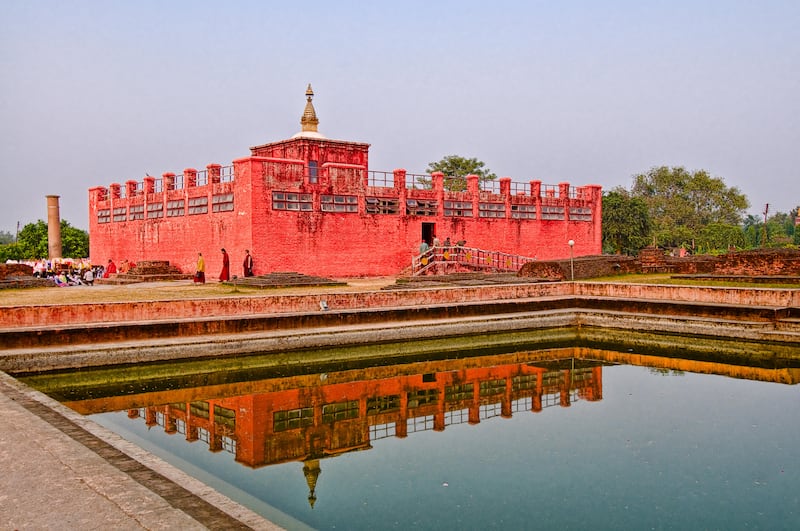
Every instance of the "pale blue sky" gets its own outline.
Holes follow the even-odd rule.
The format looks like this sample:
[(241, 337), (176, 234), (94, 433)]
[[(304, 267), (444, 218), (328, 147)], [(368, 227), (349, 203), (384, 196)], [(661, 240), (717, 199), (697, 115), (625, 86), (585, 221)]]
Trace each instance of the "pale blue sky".
[(77, 227), (88, 229), (88, 188), (215, 163), (225, 164), (249, 154), (249, 146), (287, 138), (298, 131), (306, 84), (312, 82), (321, 133), (331, 138), (370, 143), (371, 170), (423, 172), (428, 163), (452, 154), (478, 158), (497, 174), (514, 180), (630, 187), (632, 176), (659, 164), (706, 170), (748, 195), (754, 215), (765, 208), (787, 212), (800, 204), (800, 1), (478, 1), (331, 2), (205, 1), (47, 1), (3, 0), (0, 4), (0, 157), (3, 192), (0, 196), (0, 229), (13, 233), (17, 225), (47, 218), (46, 194), (61, 195), (61, 216)]

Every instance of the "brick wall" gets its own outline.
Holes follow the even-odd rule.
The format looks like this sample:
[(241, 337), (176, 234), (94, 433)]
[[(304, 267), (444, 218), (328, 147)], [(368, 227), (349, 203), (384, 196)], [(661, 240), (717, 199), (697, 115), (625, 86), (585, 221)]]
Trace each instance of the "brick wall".
[(702, 273), (724, 275), (759, 276), (779, 275), (800, 276), (800, 250), (788, 249), (760, 249), (756, 250), (731, 252), (721, 256), (702, 256), (683, 259), (670, 259), (670, 264), (674, 264), (677, 271), (684, 273)]
[[(573, 260), (575, 279), (586, 279), (632, 273), (665, 272), (680, 274), (708, 274), (752, 277), (761, 276), (800, 276), (800, 250), (788, 249), (763, 249), (733, 252), (718, 256), (705, 255), (681, 257), (667, 256), (663, 250), (649, 249), (638, 258), (626, 256), (608, 255), (578, 257)], [(526, 264), (519, 272), (520, 276), (558, 280), (570, 280), (570, 261), (562, 259), (549, 261), (545, 260)]]
[(33, 267), (25, 264), (0, 264), (0, 280), (4, 280), (9, 277), (28, 277), (33, 275)]
[(0, 326), (7, 328), (38, 326), (54, 326), (79, 323), (120, 322), (161, 319), (188, 319), (212, 316), (247, 316), (302, 312), (319, 312), (319, 302), (324, 299), (331, 309), (354, 310), (371, 308), (416, 307), (538, 298), (567, 297), (574, 295), (628, 299), (645, 299), (770, 307), (800, 307), (800, 290), (783, 289), (731, 288), (609, 283), (557, 283), (527, 283), (512, 285), (410, 290), (384, 290), (371, 292), (298, 295), (250, 296), (210, 299), (73, 304), (63, 305), (4, 307), (0, 313)]
[[(287, 271), (333, 277), (395, 275), (410, 265), (427, 230), (440, 239), (463, 240), (471, 247), (543, 259), (569, 257), (568, 241), (573, 239), (575, 257), (601, 253), (601, 187), (594, 185), (572, 188), (567, 182), (548, 187), (537, 181), (514, 187), (509, 178), (500, 179), (498, 190), (480, 190), (477, 176), (469, 176), (467, 191), (451, 192), (444, 190), (442, 173), (429, 176), (433, 186), (423, 189), (412, 179), (407, 187), (405, 170), (394, 170), (394, 182), (381, 186), (369, 186), (366, 144), (303, 139), (278, 142), (253, 148), (254, 156), (233, 161), (233, 178), (227, 183), (219, 179), (219, 165), (207, 166), (208, 183), (200, 183), (195, 169), (184, 170), (182, 189), (173, 185), (178, 178), (166, 173), (159, 182), (147, 177), (142, 187), (127, 181), (123, 198), (120, 184), (90, 189), (90, 254), (92, 262), (105, 265), (109, 258), (119, 261), (166, 260), (188, 273), (194, 272), (198, 252), (204, 253), (207, 278), (216, 278), (221, 268), (220, 248), (225, 247), (231, 258), (232, 274), (241, 276), (245, 248), (250, 250), (255, 262), (254, 274)], [(368, 212), (368, 202), (377, 199), (395, 204), (393, 212)], [(231, 196), (231, 210), (211, 211), (216, 200)], [(201, 198), (207, 203), (208, 213), (193, 213), (191, 204)], [(170, 206), (183, 201), (183, 215), (170, 216)], [(415, 205), (428, 200), (432, 206), (428, 212), (415, 211)], [(315, 170), (309, 174), (310, 157), (317, 157)], [(164, 212), (161, 217), (149, 217), (151, 209)], [(143, 219), (133, 219), (134, 209), (144, 213)], [(528, 216), (526, 208), (535, 209), (535, 216)], [(286, 194), (279, 202), (274, 193)]]

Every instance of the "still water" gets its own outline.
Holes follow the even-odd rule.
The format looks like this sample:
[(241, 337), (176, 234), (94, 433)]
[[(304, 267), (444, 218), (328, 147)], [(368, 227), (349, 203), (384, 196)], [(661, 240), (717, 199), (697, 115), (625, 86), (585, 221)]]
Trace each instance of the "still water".
[(141, 389), (120, 383), (120, 393), (61, 392), (64, 403), (289, 529), (798, 529), (800, 508), (800, 368), (769, 369), (649, 356), (586, 348), (549, 349), (264, 378), (223, 382), (204, 374), (174, 386), (166, 378), (155, 378)]

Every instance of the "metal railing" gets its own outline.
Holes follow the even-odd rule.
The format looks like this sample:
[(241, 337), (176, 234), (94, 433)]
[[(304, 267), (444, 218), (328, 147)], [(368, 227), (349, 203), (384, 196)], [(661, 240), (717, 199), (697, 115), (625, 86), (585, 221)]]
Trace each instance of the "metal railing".
[(500, 182), (496, 180), (485, 180), (483, 181), (479, 181), (479, 186), (481, 191), (489, 192), (495, 194), (500, 194)]
[(430, 175), (424, 174), (415, 174), (407, 173), (405, 180), (405, 185), (407, 189), (411, 189), (428, 190), (432, 189), (432, 179)]
[(394, 173), (386, 171), (378, 171), (370, 170), (368, 173), (368, 186), (375, 187), (394, 188)]
[(527, 257), (500, 252), (460, 246), (456, 245), (448, 247), (440, 246), (429, 248), (426, 252), (412, 258), (411, 275), (416, 276), (427, 273), (432, 274), (446, 274), (454, 271), (457, 266), (470, 269), (497, 272), (517, 272), (524, 264), (535, 261), (535, 258)]
[(234, 169), (234, 165), (229, 165), (227, 166), (222, 166), (220, 169), (220, 182), (230, 182), (234, 181), (235, 176)]

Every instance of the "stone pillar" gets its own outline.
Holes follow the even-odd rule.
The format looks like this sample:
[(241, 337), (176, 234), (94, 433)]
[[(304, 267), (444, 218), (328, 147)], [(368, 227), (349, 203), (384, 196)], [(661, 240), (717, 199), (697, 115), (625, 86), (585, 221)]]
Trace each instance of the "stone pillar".
[(167, 172), (162, 174), (162, 191), (167, 192), (165, 191), (170, 191), (175, 189), (175, 174), (171, 172)]
[(562, 371), (563, 382), (560, 389), (560, 407), (569, 407), (571, 404), (571, 398), (570, 393), (571, 389), (570, 385), (571, 381), (571, 371), (569, 370)]
[(506, 196), (511, 196), (511, 177), (502, 177), (499, 179), (500, 185), (500, 194)]
[(143, 180), (144, 184), (143, 189), (144, 187), (144, 194), (147, 195), (154, 193), (155, 185), (155, 177), (147, 175)]
[(60, 225), (60, 220), (59, 195), (47, 195), (48, 216), (48, 256), (50, 260), (62, 258), (62, 243)]
[(110, 199), (114, 200), (122, 198), (121, 197), (121, 185), (117, 183), (114, 183), (109, 186), (110, 194)]
[(441, 172), (433, 172), (431, 175), (432, 187), (437, 203), (437, 216), (442, 217), (444, 213), (444, 174)]
[(511, 185), (512, 181), (510, 177), (500, 177), (500, 192), (503, 197), (504, 203), (505, 215), (506, 219), (512, 219), (512, 200)]
[(501, 416), (504, 418), (512, 418), (513, 387), (513, 383), (512, 378), (508, 377), (506, 379), (506, 386), (503, 398), (501, 404)]
[(221, 164), (209, 164), (207, 166), (208, 184), (219, 184), (221, 181)]
[(193, 168), (185, 168), (184, 171), (184, 176), (185, 180), (184, 184), (184, 188), (193, 188), (197, 186), (197, 170)]
[(539, 198), (541, 193), (541, 181), (536, 180), (529, 181), (530, 188), (530, 192), (531, 196), (535, 198)]
[(472, 194), (475, 195), (479, 194), (480, 190), (480, 183), (479, 179), (480, 179), (478, 175), (471, 174), (466, 176), (467, 184), (467, 191)]
[(405, 169), (393, 169), (394, 187), (395, 190), (403, 190), (406, 188), (405, 179), (407, 173)]

